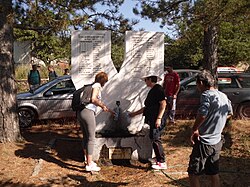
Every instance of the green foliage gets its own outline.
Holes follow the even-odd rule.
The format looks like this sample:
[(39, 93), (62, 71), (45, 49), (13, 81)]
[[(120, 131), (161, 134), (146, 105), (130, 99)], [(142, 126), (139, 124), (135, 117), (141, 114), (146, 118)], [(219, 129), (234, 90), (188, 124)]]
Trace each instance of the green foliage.
[[(124, 18), (122, 14), (119, 13), (118, 9), (124, 0), (116, 0), (106, 1), (98, 0), (92, 1), (88, 0), (84, 1), (67, 1), (61, 0), (53, 1), (35, 0), (37, 1), (29, 0), (21, 0), (14, 3), (15, 21), (14, 28), (15, 26), (14, 34), (16, 39), (20, 41), (28, 40), (32, 41), (32, 55), (42, 60), (47, 64), (56, 59), (65, 58), (70, 59), (70, 30), (74, 29), (89, 30), (110, 30), (117, 34), (118, 33), (123, 33), (127, 30), (131, 30), (133, 25), (137, 23), (134, 21), (130, 22), (128, 19)], [(95, 6), (102, 6), (102, 10), (98, 12)]]
[[(194, 1), (178, 0), (172, 0), (160, 1), (154, 0), (150, 1), (144, 0), (140, 0), (134, 9), (134, 13), (141, 16), (142, 18), (151, 19), (153, 22), (160, 21), (162, 27), (175, 26), (177, 34), (179, 34), (176, 40), (169, 42), (165, 47), (165, 64), (173, 64), (177, 67), (196, 67), (201, 66), (202, 62), (216, 63), (217, 51), (213, 48), (217, 48), (218, 43), (218, 52), (219, 65), (230, 65), (235, 64), (241, 61), (249, 62), (249, 53), (250, 49), (249, 34), (249, 23), (250, 25), (249, 10), (250, 2), (247, 0), (220, 0), (216, 1), (212, 0), (198, 0)], [(214, 34), (215, 39), (210, 35), (204, 35), (212, 25), (213, 26), (220, 29), (219, 35)], [(204, 61), (204, 56), (209, 56), (211, 61)], [(209, 64), (210, 67), (216, 67), (218, 64)], [(212, 54), (207, 54), (208, 50), (214, 50)], [(206, 36), (210, 36), (210, 40), (207, 40)], [(204, 46), (204, 41), (208, 42)]]
[(113, 33), (112, 35), (112, 39), (111, 54), (114, 65), (115, 66), (117, 70), (119, 70), (124, 60), (125, 48), (124, 39), (125, 41), (124, 34), (117, 34)]
[(249, 25), (246, 25), (246, 22), (241, 22), (237, 24), (228, 22), (223, 22), (221, 25), (220, 30), (219, 49), (219, 62), (221, 66), (226, 65), (236, 65), (238, 62), (243, 61), (248, 62), (250, 65), (250, 32)]
[(124, 60), (124, 53), (125, 49), (124, 46), (120, 46), (115, 44), (113, 45), (112, 46), (112, 51), (111, 49), (112, 56), (111, 54), (113, 62), (115, 67), (119, 70)]

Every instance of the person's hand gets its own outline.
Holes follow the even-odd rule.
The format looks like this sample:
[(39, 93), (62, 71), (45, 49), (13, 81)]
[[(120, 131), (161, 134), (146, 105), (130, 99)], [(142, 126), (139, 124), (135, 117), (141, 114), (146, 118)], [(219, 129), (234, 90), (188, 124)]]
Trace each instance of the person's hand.
[(102, 110), (103, 108), (103, 111), (107, 112), (111, 111), (105, 106), (103, 106)]
[(173, 95), (173, 99), (177, 99), (177, 95)]
[(161, 123), (161, 119), (159, 118), (158, 117), (155, 123), (155, 127), (158, 128), (160, 127)]
[(193, 131), (193, 132), (190, 139), (192, 144), (194, 145), (197, 140), (199, 141), (199, 131), (197, 130), (195, 131)]
[(127, 115), (129, 115), (130, 118), (131, 116), (131, 118), (135, 116), (135, 113), (131, 112)]
[(111, 113), (111, 114), (114, 118), (115, 115), (115, 112), (112, 110), (110, 108), (108, 112)]

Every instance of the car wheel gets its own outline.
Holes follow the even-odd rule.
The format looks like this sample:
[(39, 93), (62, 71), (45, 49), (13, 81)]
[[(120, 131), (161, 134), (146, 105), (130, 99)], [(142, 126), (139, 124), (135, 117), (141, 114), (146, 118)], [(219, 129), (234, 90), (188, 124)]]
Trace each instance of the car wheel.
[(20, 108), (18, 111), (19, 122), (19, 126), (22, 128), (28, 127), (31, 126), (32, 123), (35, 118), (35, 113), (32, 109), (28, 108)]
[(250, 118), (250, 103), (249, 101), (247, 102), (241, 103), (238, 109), (238, 116), (240, 119), (249, 120)]

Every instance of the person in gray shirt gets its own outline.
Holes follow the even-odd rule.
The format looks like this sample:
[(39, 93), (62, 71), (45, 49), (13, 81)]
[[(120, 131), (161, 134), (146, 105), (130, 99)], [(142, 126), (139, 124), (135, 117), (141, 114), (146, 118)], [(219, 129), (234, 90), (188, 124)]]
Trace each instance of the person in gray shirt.
[(196, 76), (196, 81), (197, 87), (201, 94), (200, 102), (200, 106), (198, 110), (195, 122), (192, 130), (191, 141), (193, 145), (193, 149), (190, 157), (188, 171), (190, 183), (191, 187), (200, 187), (199, 179), (199, 175), (205, 174), (210, 176), (211, 182), (211, 186), (216, 187), (220, 186), (219, 169), (219, 157), (223, 142), (221, 134), (228, 118), (233, 114), (232, 109), (231, 102), (224, 93), (217, 90), (215, 86), (215, 81), (213, 77), (209, 71), (204, 70)]

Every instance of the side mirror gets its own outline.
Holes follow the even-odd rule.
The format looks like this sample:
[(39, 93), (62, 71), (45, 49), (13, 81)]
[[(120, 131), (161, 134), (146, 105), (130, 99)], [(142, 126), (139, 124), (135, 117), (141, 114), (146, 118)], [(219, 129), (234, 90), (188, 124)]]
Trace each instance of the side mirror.
[(53, 92), (51, 91), (49, 91), (45, 93), (44, 96), (47, 97), (53, 96)]

